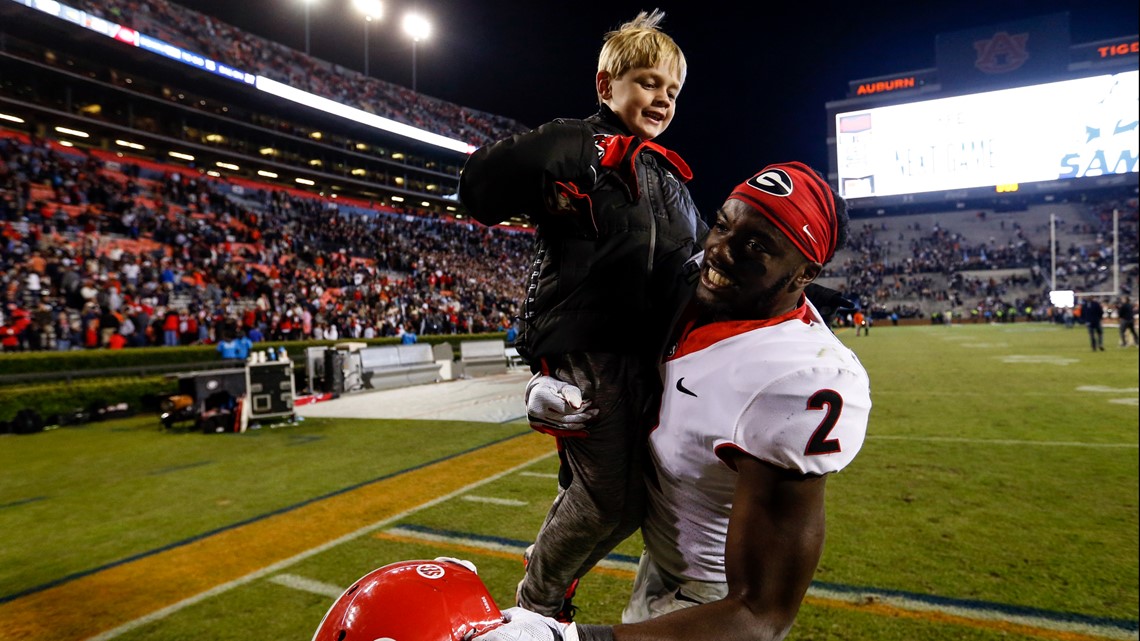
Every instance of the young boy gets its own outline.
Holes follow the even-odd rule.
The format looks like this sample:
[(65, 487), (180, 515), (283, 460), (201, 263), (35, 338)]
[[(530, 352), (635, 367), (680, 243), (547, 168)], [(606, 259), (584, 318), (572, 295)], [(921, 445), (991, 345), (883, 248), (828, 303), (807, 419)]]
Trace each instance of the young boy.
[[(707, 230), (684, 184), (692, 174), (680, 156), (652, 142), (670, 126), (687, 70), (684, 54), (672, 39), (657, 28), (665, 14), (657, 10), (640, 15), (604, 37), (595, 82), (599, 112), (583, 120), (561, 119), (477, 150), (464, 167), (458, 195), (472, 216), (488, 226), (515, 215), (527, 215), (536, 226), (535, 250), (516, 345), (536, 374), (525, 392), (532, 428), (555, 435), (560, 456), (559, 493), (527, 555), (525, 575), (517, 590), (518, 605), (568, 622), (574, 617), (570, 601), (579, 578), (640, 526), (645, 511), (644, 469), (646, 434), (661, 391), (656, 366), (671, 327), (690, 290), (682, 271)], [(585, 409), (582, 424), (566, 426), (550, 407), (566, 410)]]

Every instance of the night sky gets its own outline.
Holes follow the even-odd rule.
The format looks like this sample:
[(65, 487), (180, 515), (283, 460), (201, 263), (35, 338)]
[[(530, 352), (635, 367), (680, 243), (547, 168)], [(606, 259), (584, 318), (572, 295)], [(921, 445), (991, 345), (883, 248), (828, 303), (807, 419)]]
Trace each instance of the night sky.
[[(603, 34), (642, 11), (660, 7), (668, 14), (662, 26), (684, 50), (690, 67), (673, 125), (656, 141), (680, 153), (695, 171), (690, 187), (701, 209), (717, 207), (732, 187), (769, 162), (802, 160), (827, 173), (825, 103), (845, 98), (848, 81), (935, 67), (936, 34), (1067, 11), (1073, 44), (1137, 34), (1138, 8), (1136, 0), (926, 2), (918, 0), (836, 3), (811, 1), (746, 3), (747, 11), (726, 8), (741, 3), (673, 2), (580, 1), (385, 0), (385, 20), (372, 24), (368, 46), (370, 75), (398, 84), (412, 86), (412, 45), (398, 25), (404, 10), (414, 7), (431, 16), (435, 29), (431, 39), (416, 46), (416, 87), (420, 92), (536, 126), (555, 117), (583, 117), (595, 111), (593, 78)], [(305, 14), (302, 0), (179, 0), (181, 4), (302, 51), (305, 45)], [(365, 21), (348, 0), (316, 0), (310, 12), (311, 55), (363, 71)]]

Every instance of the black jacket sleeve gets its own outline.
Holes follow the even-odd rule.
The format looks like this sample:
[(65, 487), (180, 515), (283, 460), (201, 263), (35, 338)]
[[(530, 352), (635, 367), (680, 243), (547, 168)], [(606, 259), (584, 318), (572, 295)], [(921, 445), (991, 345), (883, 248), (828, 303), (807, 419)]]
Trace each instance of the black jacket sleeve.
[(811, 282), (805, 289), (805, 294), (822, 316), (824, 321), (830, 326), (837, 313), (842, 310), (853, 309), (855, 305), (841, 294), (843, 293)]
[(537, 224), (546, 212), (557, 182), (572, 183), (584, 192), (594, 185), (597, 161), (592, 129), (583, 121), (554, 121), (531, 131), (510, 137), (479, 149), (466, 162), (460, 178), (459, 198), (471, 216), (483, 224), (494, 225), (513, 216), (528, 216)]

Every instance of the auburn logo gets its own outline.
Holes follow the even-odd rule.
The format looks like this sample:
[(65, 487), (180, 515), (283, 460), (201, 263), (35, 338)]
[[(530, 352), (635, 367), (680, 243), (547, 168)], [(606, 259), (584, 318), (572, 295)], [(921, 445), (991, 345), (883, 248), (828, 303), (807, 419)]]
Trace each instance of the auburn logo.
[(1030, 34), (1024, 33), (1011, 35), (1004, 31), (995, 33), (991, 39), (974, 41), (974, 47), (978, 55), (974, 66), (984, 73), (1006, 73), (1020, 68), (1030, 57), (1025, 48)]
[(749, 179), (746, 184), (760, 191), (780, 197), (788, 197), (793, 191), (794, 185), (789, 175), (781, 169), (769, 169)]

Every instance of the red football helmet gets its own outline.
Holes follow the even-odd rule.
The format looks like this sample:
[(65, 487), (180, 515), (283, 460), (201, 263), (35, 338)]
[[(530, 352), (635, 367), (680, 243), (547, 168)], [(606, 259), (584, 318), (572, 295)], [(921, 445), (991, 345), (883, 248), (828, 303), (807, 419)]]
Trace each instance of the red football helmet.
[(502, 625), (505, 619), (481, 580), (474, 571), (458, 563), (441, 559), (432, 561), (414, 560), (394, 563), (372, 571), (358, 580), (341, 595), (326, 614), (313, 637), (313, 641), (467, 641)]

